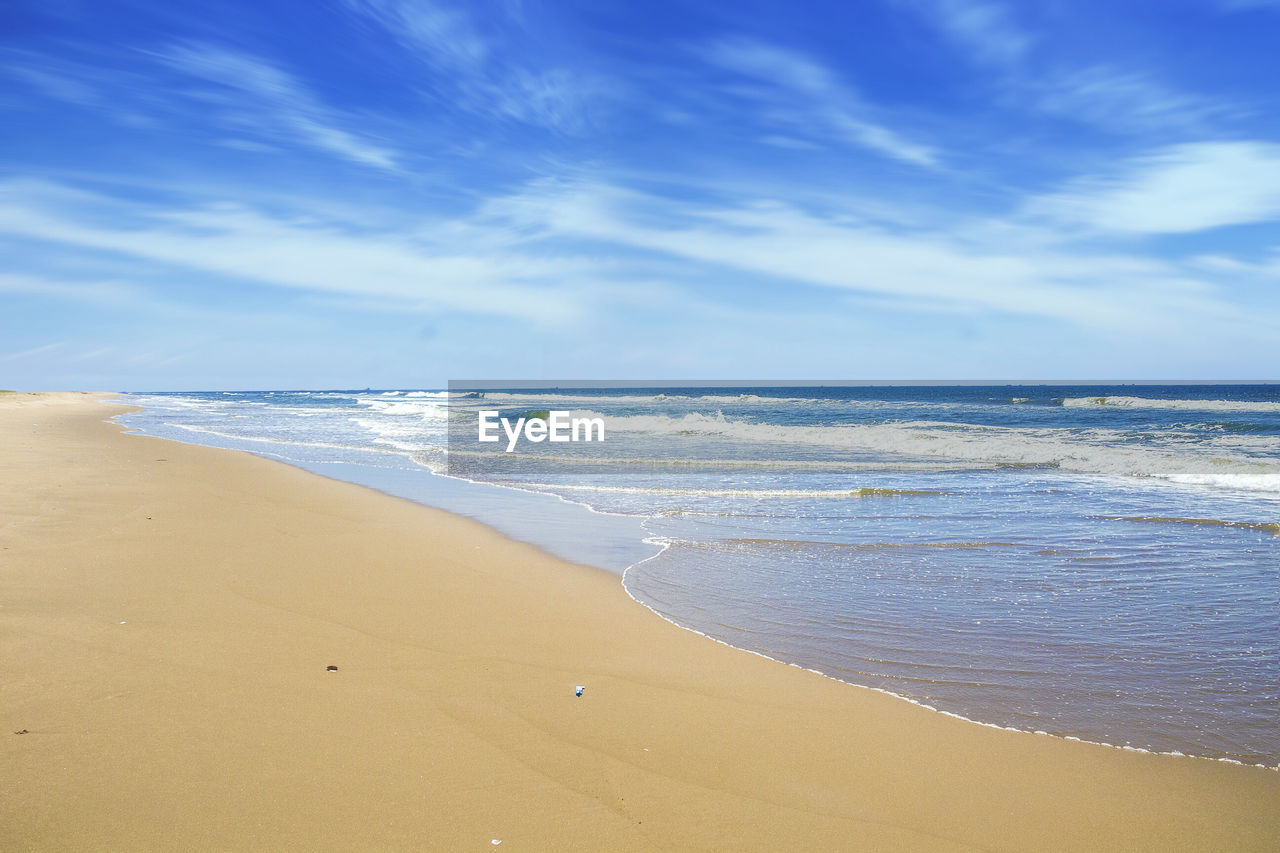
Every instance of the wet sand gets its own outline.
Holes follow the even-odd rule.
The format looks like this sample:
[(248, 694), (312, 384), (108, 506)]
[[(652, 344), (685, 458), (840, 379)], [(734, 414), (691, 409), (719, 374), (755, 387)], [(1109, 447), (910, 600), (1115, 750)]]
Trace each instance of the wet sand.
[(562, 561), (461, 518), (252, 456), (128, 434), (103, 420), (122, 409), (91, 395), (4, 394), (0, 404), (0, 849), (498, 849), (713, 849), (1275, 849), (1280, 846), (1280, 772), (1204, 760), (1150, 755), (975, 725), (723, 646), (668, 624), (626, 597), (616, 575)]

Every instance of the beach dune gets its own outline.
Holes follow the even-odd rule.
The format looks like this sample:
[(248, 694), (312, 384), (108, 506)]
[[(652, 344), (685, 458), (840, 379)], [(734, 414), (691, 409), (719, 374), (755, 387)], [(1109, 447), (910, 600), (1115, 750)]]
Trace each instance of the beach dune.
[(1268, 769), (1135, 752), (979, 726), (721, 645), (667, 623), (626, 596), (616, 575), (564, 562), (465, 519), (249, 455), (131, 435), (104, 420), (123, 408), (82, 394), (0, 396), (0, 821), (0, 849), (379, 849), (626, 850), (976, 849), (1275, 849), (1280, 846), (1280, 773)]

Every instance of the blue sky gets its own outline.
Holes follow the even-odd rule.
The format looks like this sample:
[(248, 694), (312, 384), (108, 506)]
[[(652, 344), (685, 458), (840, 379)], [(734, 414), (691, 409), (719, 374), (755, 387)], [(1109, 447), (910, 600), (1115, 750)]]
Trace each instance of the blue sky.
[(437, 2), (425, 0), (262, 0), (205, 4), (80, 0), (19, 0), (0, 5), (0, 387), (146, 389), (440, 386), (447, 378), (1032, 379), (1277, 379), (1280, 349), (1280, 0), (1012, 2), (993, 0), (872, 0), (830, 3)]

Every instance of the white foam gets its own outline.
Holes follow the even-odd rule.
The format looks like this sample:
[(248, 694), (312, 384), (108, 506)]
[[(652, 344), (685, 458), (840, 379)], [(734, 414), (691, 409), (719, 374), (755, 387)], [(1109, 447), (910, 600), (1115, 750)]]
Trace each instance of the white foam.
[(1106, 429), (1004, 427), (924, 421), (818, 426), (764, 424), (712, 414), (610, 416), (590, 410), (573, 413), (580, 417), (605, 417), (608, 432), (645, 435), (725, 438), (760, 445), (800, 446), (872, 454), (892, 460), (936, 460), (984, 466), (1007, 465), (1051, 467), (1075, 473), (1158, 479), (1176, 483), (1269, 492), (1280, 492), (1280, 438), (1273, 436), (1214, 435), (1191, 438), (1178, 434), (1146, 434), (1144, 444), (1134, 444), (1132, 433)]
[(425, 420), (448, 420), (448, 409), (444, 402), (419, 400), (407, 401), (402, 400), (392, 401), (386, 401), (374, 399), (368, 400), (361, 399), (357, 401), (372, 410), (386, 415), (416, 415)]
[(193, 425), (169, 422), (165, 422), (164, 426), (193, 433), (208, 435), (240, 442), (268, 444), (287, 446), (307, 447), (379, 453), (387, 453), (392, 452), (377, 447), (330, 442), (294, 440), (259, 436), (246, 436)]
[(1169, 399), (1149, 398), (1126, 396), (1098, 396), (1093, 397), (1063, 398), (1062, 405), (1066, 407), (1100, 407), (1232, 412), (1269, 412), (1280, 413), (1280, 402), (1257, 401)]
[[(511, 484), (534, 490), (556, 491), (561, 490), (619, 494), (713, 497), (774, 498), (814, 498), (847, 499), (874, 495), (876, 490), (865, 491), (857, 488), (851, 489), (710, 489), (608, 486), (572, 484), (516, 483)], [(887, 494), (893, 490), (883, 490)]]
[(1213, 474), (1173, 474), (1168, 477), (1172, 482), (1190, 485), (1207, 486), (1231, 489), (1280, 493), (1280, 473), (1215, 473)]

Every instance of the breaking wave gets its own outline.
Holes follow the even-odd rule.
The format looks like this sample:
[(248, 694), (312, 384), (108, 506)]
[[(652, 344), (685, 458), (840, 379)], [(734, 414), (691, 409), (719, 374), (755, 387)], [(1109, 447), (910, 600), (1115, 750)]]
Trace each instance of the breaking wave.
[(1097, 396), (1087, 397), (1063, 398), (1062, 405), (1066, 407), (1107, 407), (1116, 408), (1240, 412), (1267, 412), (1280, 413), (1280, 402), (1258, 401), (1173, 399), (1148, 398), (1128, 396)]
[(820, 426), (771, 424), (726, 417), (723, 413), (708, 414), (607, 416), (591, 411), (574, 413), (579, 416), (605, 417), (608, 430), (642, 436), (722, 438), (751, 445), (781, 445), (860, 454), (893, 461), (933, 461), (989, 467), (1046, 467), (1079, 474), (1157, 479), (1172, 483), (1280, 493), (1280, 460), (1275, 436), (1225, 434), (1188, 440), (1182, 435), (1149, 435), (1136, 443), (1130, 433), (1106, 429), (1004, 427), (925, 421)]

